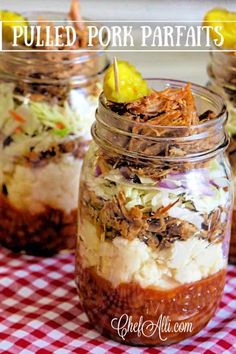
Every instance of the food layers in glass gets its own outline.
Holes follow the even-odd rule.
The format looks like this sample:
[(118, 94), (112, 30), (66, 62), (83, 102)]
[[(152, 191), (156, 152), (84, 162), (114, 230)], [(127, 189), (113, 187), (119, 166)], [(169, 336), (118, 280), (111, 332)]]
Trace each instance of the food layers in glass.
[[(81, 52), (36, 52), (32, 50), (28, 52), (2, 53), (0, 60), (0, 184), (1, 188), (0, 201), (0, 243), (16, 252), (23, 251), (30, 254), (48, 256), (65, 249), (73, 249), (75, 245), (77, 216), (77, 209), (79, 178), (82, 161), (91, 139), (90, 129), (93, 121), (98, 99), (101, 89), (101, 80), (108, 63), (104, 52), (91, 53)], [(43, 13), (43, 19), (55, 20), (65, 18), (63, 14), (53, 13)], [(30, 13), (28, 19), (38, 18), (39, 13)]]
[[(221, 98), (205, 89), (192, 84), (192, 89), (197, 105), (197, 116), (189, 87), (180, 82), (157, 80), (151, 83), (152, 87), (165, 90), (129, 104), (116, 104), (107, 102), (101, 95), (96, 121), (92, 131), (95, 142), (91, 146), (84, 161), (80, 187), (78, 243), (76, 255), (76, 281), (81, 301), (90, 320), (99, 331), (115, 340), (134, 345), (149, 345), (168, 344), (185, 339), (201, 330), (213, 316), (219, 303), (224, 286), (229, 242), (232, 204), (232, 190), (229, 165), (224, 152), (228, 142), (224, 130), (226, 115)], [(172, 327), (170, 332), (159, 331), (156, 326), (163, 316), (169, 319)], [(184, 125), (188, 119), (197, 122), (198, 125)], [(168, 106), (175, 104), (175, 112), (168, 110)], [(186, 331), (173, 330), (185, 326)], [(185, 110), (186, 104), (188, 108), (187, 115)]]

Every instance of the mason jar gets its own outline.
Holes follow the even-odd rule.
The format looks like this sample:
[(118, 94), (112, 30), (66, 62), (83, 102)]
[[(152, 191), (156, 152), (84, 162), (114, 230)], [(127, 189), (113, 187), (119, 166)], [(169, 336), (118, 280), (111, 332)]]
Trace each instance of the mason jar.
[[(210, 81), (209, 80), (208, 86), (223, 97), (226, 103), (229, 116), (226, 128), (230, 136), (230, 144), (228, 150), (229, 159), (232, 167), (234, 178), (234, 185), (236, 185), (236, 57), (234, 53), (228, 52), (224, 52), (219, 49), (214, 51), (210, 52), (210, 61), (208, 65), (208, 73)], [(231, 236), (229, 256), (229, 262), (236, 264), (236, 199), (235, 197), (234, 204), (232, 222)]]
[[(221, 97), (198, 85), (191, 85), (199, 114), (209, 110), (215, 112), (216, 118), (194, 126), (157, 126), (132, 120), (111, 110), (103, 94), (101, 94), (95, 122), (92, 127), (93, 141), (84, 160), (80, 183), (78, 239), (76, 253), (76, 282), (81, 302), (89, 319), (98, 331), (115, 340), (131, 345), (151, 345), (168, 344), (182, 340), (199, 332), (213, 316), (220, 301), (225, 282), (231, 222), (232, 196), (231, 173), (225, 150), (228, 144), (228, 138), (225, 132), (226, 110)], [(149, 87), (159, 91), (168, 87), (179, 88), (184, 86), (185, 82), (157, 79), (149, 81)]]
[[(1, 187), (0, 202), (0, 244), (16, 252), (23, 251), (29, 254), (48, 256), (65, 249), (71, 249), (75, 248), (79, 178), (82, 161), (91, 139), (90, 130), (101, 89), (101, 81), (108, 62), (104, 51), (94, 52), (66, 52), (61, 51), (56, 53), (48, 52), (2, 52), (0, 58), (0, 182)], [(49, 18), (60, 18), (61, 14), (46, 14)], [(46, 15), (42, 15), (45, 20)]]

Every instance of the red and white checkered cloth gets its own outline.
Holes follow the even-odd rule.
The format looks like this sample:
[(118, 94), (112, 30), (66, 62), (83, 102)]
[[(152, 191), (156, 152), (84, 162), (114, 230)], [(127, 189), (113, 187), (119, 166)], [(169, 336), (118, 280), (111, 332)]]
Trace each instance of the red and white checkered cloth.
[(111, 353), (115, 354), (124, 353), (134, 354), (143, 353), (162, 353), (166, 354), (185, 353), (204, 353), (211, 354), (226, 353), (236, 353), (236, 267), (230, 265), (224, 296), (222, 300), (220, 309), (205, 330), (201, 331), (198, 335), (179, 344), (161, 348), (142, 348), (125, 346), (103, 337), (92, 328), (82, 310), (74, 283), (74, 257), (70, 254), (61, 255), (51, 258), (44, 259), (26, 256), (14, 255), (4, 249), (0, 249), (0, 353), (46, 354), (53, 353), (57, 354), (84, 353), (100, 354)]

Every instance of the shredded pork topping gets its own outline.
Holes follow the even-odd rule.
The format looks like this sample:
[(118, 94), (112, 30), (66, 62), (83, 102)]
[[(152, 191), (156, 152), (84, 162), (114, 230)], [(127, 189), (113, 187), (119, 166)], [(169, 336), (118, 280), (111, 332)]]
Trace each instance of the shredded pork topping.
[(152, 125), (156, 125), (167, 126), (172, 125), (181, 126), (186, 125), (186, 126), (199, 124), (199, 121), (194, 100), (190, 87), (190, 84), (188, 84), (182, 89), (176, 89), (168, 88), (161, 92), (153, 91), (150, 95), (143, 98), (127, 105), (127, 111), (132, 114), (136, 116), (138, 121), (143, 122), (141, 121), (147, 122)]
[[(149, 95), (130, 103), (122, 104), (115, 103), (108, 101), (107, 105), (110, 109), (123, 117), (130, 119), (130, 124), (128, 131), (133, 134), (128, 138), (122, 134), (114, 137), (114, 143), (118, 142), (123, 148), (125, 147), (128, 151), (139, 152), (149, 157), (154, 156), (174, 156), (181, 157), (190, 154), (201, 153), (211, 149), (216, 146), (220, 139), (220, 132), (215, 133), (208, 128), (209, 138), (205, 138), (205, 129), (202, 123), (216, 118), (216, 114), (211, 109), (198, 114), (194, 96), (191, 91), (191, 85), (188, 84), (181, 88), (168, 88), (161, 92), (154, 91)], [(197, 135), (191, 143), (185, 143), (184, 137), (191, 136)], [(121, 129), (127, 130), (127, 121), (121, 119)], [(161, 137), (166, 138), (161, 141), (155, 139)], [(182, 138), (184, 139), (175, 139), (176, 138)]]
[(185, 87), (177, 89), (168, 88), (163, 91), (153, 91), (151, 94), (133, 102), (126, 104), (121, 104), (110, 102), (108, 102), (109, 107), (114, 111), (118, 113), (129, 117), (136, 122), (147, 123), (155, 126), (190, 126), (197, 125), (209, 119), (215, 118), (215, 114), (209, 110), (200, 115), (198, 115), (193, 95), (191, 91), (191, 85), (187, 84)]

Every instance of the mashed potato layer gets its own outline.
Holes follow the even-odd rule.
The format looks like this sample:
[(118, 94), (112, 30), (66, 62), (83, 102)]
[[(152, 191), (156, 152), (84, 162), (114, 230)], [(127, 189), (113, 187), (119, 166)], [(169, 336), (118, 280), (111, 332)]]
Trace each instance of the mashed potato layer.
[(27, 210), (33, 213), (39, 213), (44, 211), (46, 206), (53, 208), (62, 210), (66, 213), (70, 213), (73, 209), (77, 208), (78, 198), (79, 179), (82, 162), (82, 160), (73, 158), (75, 157), (64, 155), (59, 162), (52, 162), (40, 167), (32, 167), (17, 165), (8, 173), (4, 172), (4, 178), (3, 182), (0, 175), (0, 181), (6, 184), (9, 202), (19, 210)]
[(153, 250), (137, 238), (131, 241), (117, 236), (113, 241), (100, 241), (95, 227), (87, 220), (82, 220), (79, 232), (80, 238), (80, 252), (84, 267), (95, 267), (99, 275), (110, 281), (114, 287), (118, 286), (120, 283), (135, 282), (139, 283), (143, 288), (150, 286), (154, 286), (160, 289), (170, 289), (185, 283), (188, 283), (200, 280), (215, 273), (227, 265), (223, 257), (222, 244), (211, 244), (207, 241), (193, 237), (185, 241), (177, 241), (173, 243), (171, 247), (161, 250)]

